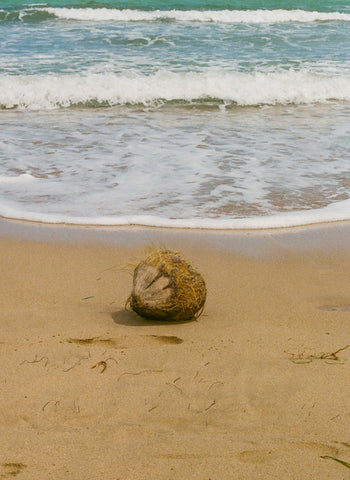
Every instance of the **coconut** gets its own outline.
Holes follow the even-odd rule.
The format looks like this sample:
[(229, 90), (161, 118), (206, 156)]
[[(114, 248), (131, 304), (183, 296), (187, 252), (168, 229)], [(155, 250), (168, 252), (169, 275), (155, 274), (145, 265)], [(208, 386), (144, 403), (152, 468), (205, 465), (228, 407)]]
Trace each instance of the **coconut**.
[(184, 257), (181, 253), (164, 249), (154, 251), (144, 260), (139, 263), (135, 269), (133, 277), (133, 286), (131, 295), (128, 300), (131, 307), (137, 314), (148, 319), (171, 321), (184, 321), (198, 318), (203, 310), (206, 297), (206, 286), (202, 277)]

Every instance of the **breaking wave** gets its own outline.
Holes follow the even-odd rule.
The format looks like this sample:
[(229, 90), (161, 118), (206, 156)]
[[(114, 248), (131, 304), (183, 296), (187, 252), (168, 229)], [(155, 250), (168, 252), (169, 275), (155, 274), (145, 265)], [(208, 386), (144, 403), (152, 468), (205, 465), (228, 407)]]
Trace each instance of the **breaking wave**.
[(46, 20), (51, 17), (60, 19), (82, 21), (88, 21), (97, 22), (102, 21), (125, 22), (143, 22), (166, 21), (191, 22), (204, 22), (234, 24), (238, 23), (243, 24), (274, 23), (330, 21), (341, 21), (346, 22), (350, 21), (350, 14), (338, 12), (328, 12), (308, 11), (299, 9), (293, 10), (286, 10), (282, 9), (268, 10), (261, 9), (257, 10), (168, 10), (152, 10), (97, 8), (84, 8), (32, 7), (17, 11), (12, 11), (0, 10), (0, 21), (4, 22), (8, 21), (21, 20), (33, 22)]
[(193, 10), (175, 10), (165, 11), (161, 10), (149, 11), (125, 9), (115, 9), (99, 8), (95, 9), (89, 8), (46, 8), (41, 10), (60, 18), (67, 19), (90, 21), (118, 21), (122, 22), (133, 21), (144, 21), (171, 20), (187, 22), (204, 22), (227, 23), (269, 23), (292, 22), (336, 21), (350, 21), (350, 14), (335, 12), (324, 12), (297, 10), (285, 10), (281, 9), (273, 10), (222, 10), (218, 11), (212, 10), (203, 11)]
[(169, 103), (192, 104), (255, 106), (262, 105), (324, 103), (330, 101), (350, 101), (350, 76), (345, 74), (341, 75), (316, 74), (305, 71), (289, 70), (269, 73), (211, 72), (192, 72), (188, 73), (161, 71), (151, 75), (123, 74), (104, 74), (28, 75), (16, 76), (0, 75), (0, 108), (5, 109), (34, 110), (49, 110), (76, 106), (85, 108), (98, 107), (110, 107), (122, 105), (134, 105), (157, 106)]

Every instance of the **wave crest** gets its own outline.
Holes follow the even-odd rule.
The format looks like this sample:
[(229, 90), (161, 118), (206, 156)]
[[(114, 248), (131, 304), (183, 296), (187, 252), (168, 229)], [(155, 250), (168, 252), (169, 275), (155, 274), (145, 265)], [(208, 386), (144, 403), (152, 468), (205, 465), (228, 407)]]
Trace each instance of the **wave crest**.
[(14, 11), (8, 12), (4, 10), (0, 10), (0, 21), (11, 21), (15, 20), (30, 21), (42, 21), (52, 17), (68, 20), (100, 22), (100, 21), (131, 22), (175, 21), (184, 22), (203, 22), (233, 24), (237, 23), (244, 24), (273, 23), (302, 22), (331, 21), (350, 21), (350, 14), (338, 12), (328, 12), (308, 11), (299, 9), (293, 10), (276, 9), (272, 10), (202, 10), (155, 10), (149, 11), (134, 9), (88, 8), (42, 7), (43, 8), (33, 7), (18, 11)]
[(335, 12), (324, 12), (297, 10), (285, 10), (281, 9), (271, 10), (209, 10), (205, 11), (191, 10), (175, 10), (165, 11), (161, 10), (149, 11), (125, 9), (89, 8), (45, 8), (41, 10), (60, 18), (65, 19), (92, 21), (144, 21), (171, 20), (189, 22), (241, 23), (269, 23), (292, 22), (336, 21), (350, 21), (350, 14)]
[(286, 104), (307, 104), (332, 100), (343, 101), (350, 101), (350, 76), (346, 75), (333, 76), (319, 75), (308, 72), (290, 70), (273, 73), (259, 73), (199, 72), (183, 73), (164, 71), (149, 75), (87, 74), (83, 76), (76, 74), (55, 76), (51, 75), (17, 76), (0, 75), (0, 108), (8, 109), (48, 110), (76, 106), (87, 107), (111, 107), (121, 105), (140, 105), (151, 106), (169, 103), (185, 103), (232, 104), (243, 106)]

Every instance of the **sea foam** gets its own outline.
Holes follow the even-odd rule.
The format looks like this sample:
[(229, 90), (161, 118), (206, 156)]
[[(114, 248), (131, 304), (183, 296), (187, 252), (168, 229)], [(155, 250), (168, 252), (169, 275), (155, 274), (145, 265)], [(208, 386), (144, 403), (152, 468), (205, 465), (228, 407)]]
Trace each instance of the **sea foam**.
[(48, 8), (38, 9), (62, 19), (88, 21), (115, 21), (117, 22), (170, 20), (184, 22), (203, 22), (226, 23), (244, 23), (248, 24), (263, 23), (309, 22), (322, 21), (350, 21), (350, 14), (335, 12), (325, 12), (298, 10), (285, 10), (281, 9), (271, 10), (210, 10), (206, 11), (192, 10), (158, 10), (150, 11), (126, 9), (86, 8)]
[(58, 224), (81, 225), (112, 226), (143, 226), (173, 228), (198, 229), (223, 230), (283, 228), (341, 221), (350, 220), (350, 198), (327, 206), (323, 208), (303, 211), (290, 212), (266, 216), (239, 218), (210, 219), (200, 218), (178, 219), (161, 217), (150, 215), (106, 216), (94, 217), (70, 216), (59, 214), (50, 214), (27, 211), (23, 211), (11, 206), (7, 206), (3, 204), (0, 207), (0, 217), (45, 223)]
[(125, 73), (120, 75), (111, 73), (103, 74), (88, 73), (83, 75), (72, 74), (60, 75), (22, 75), (16, 76), (0, 75), (0, 107), (6, 109), (49, 110), (73, 106), (95, 107), (100, 106), (112, 106), (132, 104), (141, 104), (150, 106), (170, 102), (178, 101), (182, 103), (205, 102), (229, 103), (244, 106), (260, 105), (324, 103), (331, 100), (350, 101), (350, 76), (318, 74), (307, 71), (286, 70), (272, 73), (247, 73), (218, 71), (192, 72), (184, 73), (180, 72), (162, 71), (149, 75)]
[(35, 177), (28, 173), (24, 173), (17, 176), (12, 176), (0, 175), (0, 185), (4, 185), (9, 184), (14, 185), (12, 184), (24, 185), (22, 184), (32, 183), (32, 182), (37, 180)]

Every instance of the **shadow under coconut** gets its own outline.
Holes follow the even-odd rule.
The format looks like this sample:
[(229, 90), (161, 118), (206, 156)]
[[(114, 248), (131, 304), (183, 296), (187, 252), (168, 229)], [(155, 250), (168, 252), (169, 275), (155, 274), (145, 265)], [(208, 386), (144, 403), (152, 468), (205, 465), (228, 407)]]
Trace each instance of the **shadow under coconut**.
[(162, 320), (156, 320), (146, 319), (140, 316), (134, 312), (129, 310), (119, 310), (111, 314), (112, 320), (113, 318), (114, 323), (121, 325), (132, 326), (144, 326), (167, 325), (190, 323), (198, 320), (194, 318), (187, 320), (180, 321), (168, 320), (170, 321)]

